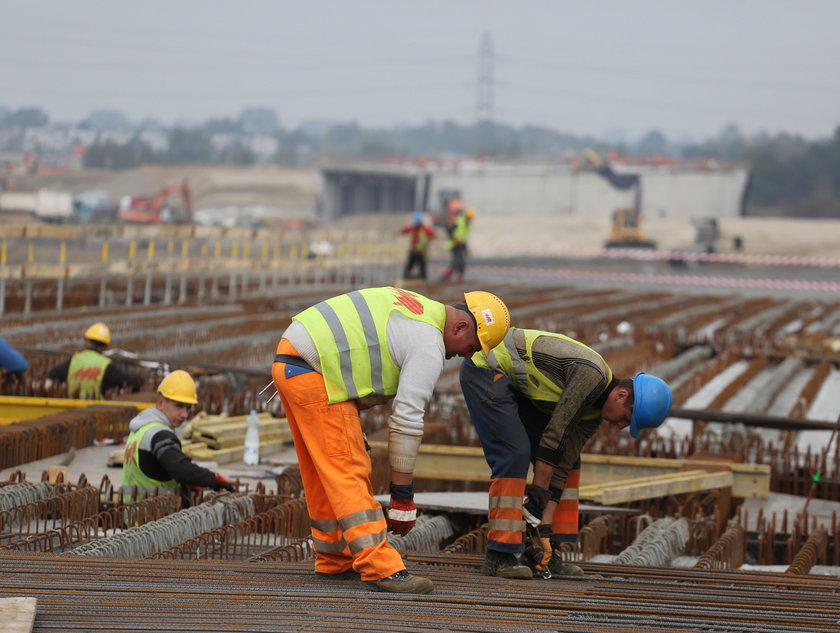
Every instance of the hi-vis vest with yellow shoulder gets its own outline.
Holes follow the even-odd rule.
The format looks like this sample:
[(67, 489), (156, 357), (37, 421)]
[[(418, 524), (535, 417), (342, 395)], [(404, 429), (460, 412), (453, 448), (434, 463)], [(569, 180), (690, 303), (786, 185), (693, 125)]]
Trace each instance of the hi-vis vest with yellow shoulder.
[(364, 397), (371, 394), (390, 396), (396, 395), (400, 371), (389, 353), (386, 328), (389, 317), (395, 311), (409, 318), (431, 324), (443, 333), (446, 315), (445, 305), (409, 291), (393, 287), (384, 287), (358, 290), (326, 300), (301, 312), (293, 318), (304, 326), (313, 340), (319, 355), (328, 398), (330, 404)]
[(67, 392), (69, 397), (83, 399), (105, 399), (100, 390), (105, 371), (112, 360), (93, 350), (84, 350), (73, 355), (68, 369)]
[[(563, 393), (563, 389), (534, 366), (533, 362), (523, 361), (518, 354), (514, 341), (515, 329), (524, 333), (526, 346), (526, 358), (533, 359), (532, 349), (534, 342), (537, 338), (545, 336), (557, 338), (580, 346), (601, 359), (607, 374), (606, 385), (612, 380), (612, 372), (609, 366), (598, 353), (582, 343), (558, 333), (552, 333), (536, 330), (520, 329), (511, 327), (502, 342), (491, 351), (488, 358), (481, 352), (474, 355), (471, 360), (478, 366), (488, 368), (505, 374), (515, 385), (518, 391), (533, 401), (558, 402)], [(594, 413), (600, 416), (600, 411)]]

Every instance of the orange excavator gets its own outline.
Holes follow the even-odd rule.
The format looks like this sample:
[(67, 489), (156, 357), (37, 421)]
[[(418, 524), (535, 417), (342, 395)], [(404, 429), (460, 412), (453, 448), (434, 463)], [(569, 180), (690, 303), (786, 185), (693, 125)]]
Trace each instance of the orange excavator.
[[(121, 200), (117, 216), (119, 221), (137, 224), (156, 224), (160, 223), (173, 224), (188, 224), (192, 222), (192, 206), (191, 191), (188, 178), (183, 178), (180, 183), (173, 183), (162, 188), (153, 196), (127, 196)], [(171, 207), (167, 204), (168, 199), (176, 193), (180, 193), (183, 205), (179, 208)]]

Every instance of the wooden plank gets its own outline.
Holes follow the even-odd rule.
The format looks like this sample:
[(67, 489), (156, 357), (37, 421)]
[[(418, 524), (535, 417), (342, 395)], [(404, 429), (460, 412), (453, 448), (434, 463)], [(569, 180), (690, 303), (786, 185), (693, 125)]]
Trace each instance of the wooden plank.
[(583, 454), (581, 458), (582, 466), (581, 480), (587, 484), (628, 479), (647, 476), (655, 476), (686, 469), (718, 470), (723, 466), (733, 473), (732, 496), (743, 498), (768, 498), (770, 487), (770, 466), (761, 464), (747, 464), (706, 459), (670, 459), (587, 454)]
[[(219, 464), (229, 463), (243, 460), (244, 447), (240, 446), (231, 448), (217, 449), (212, 449), (203, 445), (198, 445), (195, 447), (189, 447), (183, 452), (193, 459), (201, 461), (213, 461)], [(262, 455), (280, 451), (285, 446), (285, 442), (281, 441), (269, 441), (271, 442), (260, 443), (260, 454)]]
[[(244, 434), (240, 436), (226, 437), (219, 439), (201, 436), (196, 443), (201, 443), (212, 449), (221, 449), (238, 447), (243, 448), (245, 439)], [(279, 430), (275, 432), (264, 432), (260, 430), (260, 442), (273, 442), (278, 441), (287, 443), (292, 441), (291, 432)]]
[(33, 630), (37, 600), (33, 597), (14, 597), (10, 598), (0, 598), (0, 621), (3, 633), (29, 633)]
[(733, 483), (733, 476), (730, 471), (708, 472), (704, 470), (693, 470), (684, 472), (670, 473), (653, 477), (647, 477), (594, 485), (582, 485), (579, 490), (579, 498), (607, 505), (657, 498), (678, 494), (731, 487)]
[[(746, 464), (708, 460), (647, 458), (589, 454), (583, 454), (581, 458), (582, 466), (581, 482), (586, 485), (665, 475), (687, 469), (694, 470), (719, 471), (722, 467), (733, 474), (732, 496), (744, 498), (765, 498), (769, 495), (770, 479), (770, 469), (769, 465)], [(490, 471), (480, 447), (429, 445), (420, 445), (414, 474), (416, 478), (439, 479), (452, 479), (464, 481), (490, 481)], [(387, 451), (387, 441), (370, 441), (371, 447)]]

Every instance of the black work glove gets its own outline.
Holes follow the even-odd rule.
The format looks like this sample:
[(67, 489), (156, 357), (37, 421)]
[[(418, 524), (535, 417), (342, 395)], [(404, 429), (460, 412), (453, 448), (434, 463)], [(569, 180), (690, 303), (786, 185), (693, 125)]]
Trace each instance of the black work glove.
[(229, 492), (235, 492), (236, 489), (233, 483), (229, 480), (225, 478), (218, 473), (215, 473), (216, 481), (212, 488), (217, 491), (223, 489)]
[(527, 523), (535, 527), (539, 526), (542, 521), (543, 512), (551, 496), (549, 490), (533, 484), (526, 485), (526, 496), (523, 507), (523, 516)]

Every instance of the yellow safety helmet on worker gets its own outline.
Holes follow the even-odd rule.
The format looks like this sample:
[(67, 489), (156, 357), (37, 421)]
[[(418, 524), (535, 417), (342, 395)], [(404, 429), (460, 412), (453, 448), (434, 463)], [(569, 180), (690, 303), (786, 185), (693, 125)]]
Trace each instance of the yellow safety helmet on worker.
[(110, 345), (111, 339), (111, 334), (109, 329), (103, 322), (98, 322), (91, 325), (86, 331), (84, 335), (84, 338), (107, 346)]
[(166, 376), (161, 382), (158, 387), (157, 392), (165, 398), (181, 403), (193, 405), (197, 403), (197, 393), (195, 383), (189, 373), (183, 370), (175, 370)]
[(502, 342), (510, 326), (510, 315), (507, 307), (496, 295), (483, 291), (473, 291), (464, 293), (464, 297), (467, 307), (474, 317), (476, 322), (476, 333), (482, 348), (485, 354)]

